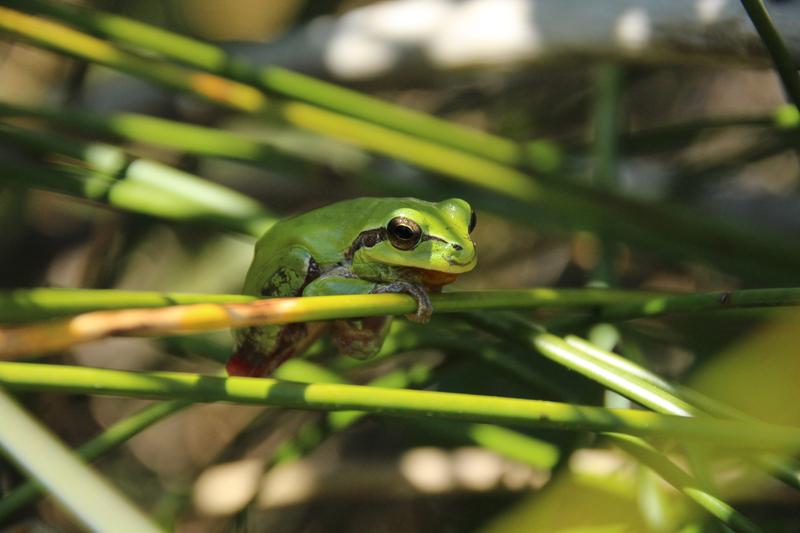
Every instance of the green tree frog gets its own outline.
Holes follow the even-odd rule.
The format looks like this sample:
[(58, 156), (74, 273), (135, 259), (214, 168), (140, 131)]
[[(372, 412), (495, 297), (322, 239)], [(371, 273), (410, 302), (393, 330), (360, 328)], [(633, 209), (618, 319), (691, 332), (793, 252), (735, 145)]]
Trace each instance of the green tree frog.
[[(417, 312), (408, 319), (423, 323), (431, 317), (432, 309), (428, 292), (435, 292), (476, 266), (476, 248), (470, 236), (476, 222), (475, 214), (468, 203), (460, 199), (450, 199), (435, 203), (412, 198), (357, 198), (330, 205), (277, 222), (257, 242), (253, 261), (246, 276), (243, 293), (263, 298), (347, 294), (386, 293), (407, 293), (417, 300)], [(226, 366), (229, 376), (262, 376), (270, 374), (287, 359), (304, 350), (328, 329), (336, 347), (343, 354), (365, 359), (378, 352), (388, 331), (391, 317), (367, 317), (358, 319), (337, 320), (326, 323), (301, 323), (244, 328), (234, 331), (236, 349)]]

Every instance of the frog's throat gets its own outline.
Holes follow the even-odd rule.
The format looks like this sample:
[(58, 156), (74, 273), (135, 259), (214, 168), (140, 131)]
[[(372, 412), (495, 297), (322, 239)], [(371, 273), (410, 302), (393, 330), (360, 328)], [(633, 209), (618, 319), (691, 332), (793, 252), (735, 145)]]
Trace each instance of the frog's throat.
[(422, 285), (430, 291), (435, 292), (439, 292), (443, 286), (447, 285), (453, 282), (458, 278), (458, 274), (454, 273), (411, 267), (404, 267), (408, 272), (410, 278)]

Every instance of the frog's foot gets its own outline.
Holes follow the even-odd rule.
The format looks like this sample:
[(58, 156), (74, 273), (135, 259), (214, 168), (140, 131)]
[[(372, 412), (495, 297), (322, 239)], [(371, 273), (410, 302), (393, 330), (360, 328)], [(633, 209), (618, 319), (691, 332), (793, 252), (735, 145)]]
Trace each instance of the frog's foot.
[(413, 297), (417, 302), (417, 313), (405, 315), (409, 320), (419, 323), (425, 323), (429, 321), (433, 311), (433, 307), (430, 298), (424, 288), (414, 284), (404, 281), (396, 281), (391, 283), (378, 285), (369, 292), (374, 293), (403, 293), (408, 294)]
[(337, 320), (332, 323), (331, 337), (339, 353), (362, 360), (369, 359), (378, 353), (388, 332), (392, 320), (392, 316), (381, 316), (342, 320)]

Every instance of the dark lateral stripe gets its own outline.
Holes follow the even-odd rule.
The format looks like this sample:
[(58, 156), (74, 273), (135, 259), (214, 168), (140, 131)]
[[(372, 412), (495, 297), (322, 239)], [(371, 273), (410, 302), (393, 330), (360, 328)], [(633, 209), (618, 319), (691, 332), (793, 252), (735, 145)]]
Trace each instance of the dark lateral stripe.
[(357, 250), (363, 247), (372, 247), (387, 238), (387, 233), (386, 228), (382, 227), (362, 231), (353, 242), (345, 254), (346, 259), (351, 260)]
[[(361, 232), (351, 245), (345, 254), (346, 259), (351, 260), (358, 249), (365, 247), (370, 248), (387, 239), (387, 231), (385, 227), (366, 230)], [(447, 241), (439, 237), (423, 233), (420, 242), (431, 240), (447, 243)]]

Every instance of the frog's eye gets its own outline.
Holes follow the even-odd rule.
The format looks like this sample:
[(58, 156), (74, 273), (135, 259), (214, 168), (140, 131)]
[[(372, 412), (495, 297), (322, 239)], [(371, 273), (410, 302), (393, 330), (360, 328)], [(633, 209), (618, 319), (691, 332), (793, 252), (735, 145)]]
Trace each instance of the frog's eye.
[(388, 222), (387, 227), (387, 231), (390, 242), (396, 248), (402, 250), (409, 250), (415, 247), (419, 242), (422, 236), (422, 231), (418, 224), (412, 220), (405, 217), (395, 217)]
[(468, 227), (468, 233), (470, 233), (471, 234), (475, 227), (477, 222), (476, 214), (474, 210), (472, 212), (471, 210), (471, 215)]

